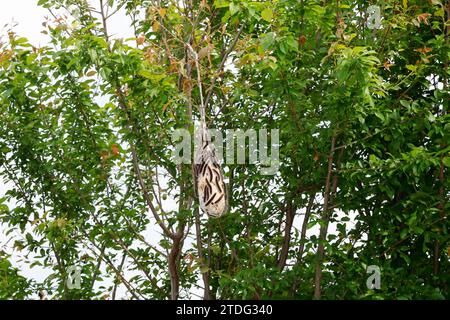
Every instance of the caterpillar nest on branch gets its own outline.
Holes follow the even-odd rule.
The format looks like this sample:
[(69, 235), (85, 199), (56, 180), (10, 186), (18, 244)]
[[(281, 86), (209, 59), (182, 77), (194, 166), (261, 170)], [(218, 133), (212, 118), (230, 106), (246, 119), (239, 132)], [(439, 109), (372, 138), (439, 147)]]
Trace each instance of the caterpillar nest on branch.
[(206, 129), (202, 129), (200, 133), (201, 135), (200, 142), (201, 142), (196, 150), (195, 159), (195, 176), (197, 192), (201, 209), (211, 217), (219, 217), (225, 214), (227, 209), (227, 200), (226, 187), (224, 182), (223, 173), (217, 157), (215, 153), (215, 148), (211, 140), (209, 133)]

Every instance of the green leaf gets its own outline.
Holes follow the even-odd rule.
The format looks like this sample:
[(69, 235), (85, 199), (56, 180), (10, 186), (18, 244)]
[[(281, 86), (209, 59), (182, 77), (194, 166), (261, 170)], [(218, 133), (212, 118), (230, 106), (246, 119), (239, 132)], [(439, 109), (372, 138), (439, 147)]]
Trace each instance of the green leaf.
[(158, 81), (164, 78), (166, 76), (163, 74), (157, 74), (150, 72), (152, 71), (142, 69), (138, 71), (138, 74), (144, 77), (145, 78)]
[(408, 234), (408, 229), (404, 228), (400, 231), (400, 238), (402, 239), (406, 238), (406, 237)]
[(207, 266), (201, 266), (200, 268), (200, 272), (203, 273), (205, 273), (209, 271), (209, 267)]
[(273, 11), (269, 8), (264, 9), (261, 13), (261, 16), (265, 21), (270, 22), (273, 18)]
[(92, 70), (86, 73), (87, 78), (88, 77), (90, 77), (96, 75), (96, 71), (94, 70)]
[(234, 3), (230, 3), (229, 6), (229, 11), (231, 15), (233, 15), (239, 11), (239, 6)]
[(221, 0), (215, 0), (214, 2), (214, 6), (219, 9), (220, 8), (225, 8), (229, 7), (229, 1)]
[(450, 157), (444, 157), (442, 160), (443, 164), (447, 167), (450, 167)]

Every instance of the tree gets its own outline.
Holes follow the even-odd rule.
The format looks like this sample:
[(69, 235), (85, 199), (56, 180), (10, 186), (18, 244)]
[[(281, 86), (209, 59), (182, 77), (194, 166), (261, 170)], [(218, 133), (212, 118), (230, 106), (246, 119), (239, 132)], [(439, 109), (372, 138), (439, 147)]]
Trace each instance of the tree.
[[(282, 0), (266, 2), (241, 1), (79, 0), (39, 0), (52, 17), (43, 23), (51, 45), (38, 48), (11, 31), (0, 44), (0, 176), (12, 186), (1, 201), (15, 204), (1, 209), (0, 219), (13, 239), (14, 247), (30, 256), (29, 262), (52, 272), (42, 284), (24, 279), (5, 261), (5, 268), (20, 284), (0, 292), (0, 298), (27, 298), (35, 288), (45, 288), (53, 299), (82, 299), (117, 298), (120, 286), (131, 299), (176, 299), (180, 298), (229, 299), (386, 299), (449, 298), (449, 205), (450, 130), (448, 78), (448, 42), (450, 5), (441, 1), (386, 1), (380, 4), (381, 26), (370, 26), (367, 1)], [(208, 126), (220, 129), (280, 129), (280, 170), (274, 175), (261, 175), (262, 164), (225, 164), (230, 212), (218, 219), (209, 219), (200, 212), (190, 164), (175, 164), (171, 158), (172, 132), (183, 127), (193, 134), (202, 99), (206, 107)], [(131, 39), (120, 39), (109, 33), (110, 20), (118, 13), (128, 17), (135, 36)], [(74, 264), (82, 267), (81, 289), (67, 288), (67, 269)], [(366, 268), (370, 265), (381, 267), (381, 289), (368, 289)]]

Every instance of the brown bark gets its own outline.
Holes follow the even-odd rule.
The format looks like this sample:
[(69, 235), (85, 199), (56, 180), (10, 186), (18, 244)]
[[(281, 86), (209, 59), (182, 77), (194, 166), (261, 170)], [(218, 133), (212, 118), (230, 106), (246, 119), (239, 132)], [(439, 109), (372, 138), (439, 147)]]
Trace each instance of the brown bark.
[(173, 240), (171, 249), (168, 258), (168, 266), (170, 277), (171, 288), (170, 299), (173, 300), (177, 300), (179, 296), (179, 274), (178, 269), (180, 254), (181, 254), (182, 240), (183, 239), (182, 234), (177, 234)]
[(290, 244), (291, 236), (291, 231), (295, 215), (295, 207), (292, 200), (293, 199), (289, 200), (285, 211), (286, 213), (286, 218), (283, 242), (279, 258), (277, 263), (277, 267), (282, 270), (284, 269), (288, 256)]

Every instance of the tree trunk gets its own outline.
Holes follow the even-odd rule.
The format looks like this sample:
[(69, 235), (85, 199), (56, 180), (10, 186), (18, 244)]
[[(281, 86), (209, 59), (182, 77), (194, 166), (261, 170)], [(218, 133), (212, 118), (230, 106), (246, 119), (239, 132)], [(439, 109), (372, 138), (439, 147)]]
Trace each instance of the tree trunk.
[(316, 263), (315, 267), (314, 294), (314, 299), (321, 299), (321, 290), (322, 268), (322, 264), (324, 257), (325, 248), (324, 243), (326, 240), (329, 218), (330, 218), (329, 209), (329, 200), (331, 184), (331, 180), (333, 163), (333, 160), (336, 138), (333, 134), (330, 151), (328, 157), (328, 167), (325, 185), (324, 198), (324, 203), (322, 217), (322, 223), (320, 229), (319, 240)]
[(292, 198), (291, 200), (288, 200), (288, 202), (286, 210), (286, 218), (283, 243), (280, 255), (277, 263), (277, 267), (281, 270), (283, 270), (286, 264), (286, 263), (288, 256), (290, 244), (291, 236), (291, 231), (295, 215), (295, 207), (293, 204)]

